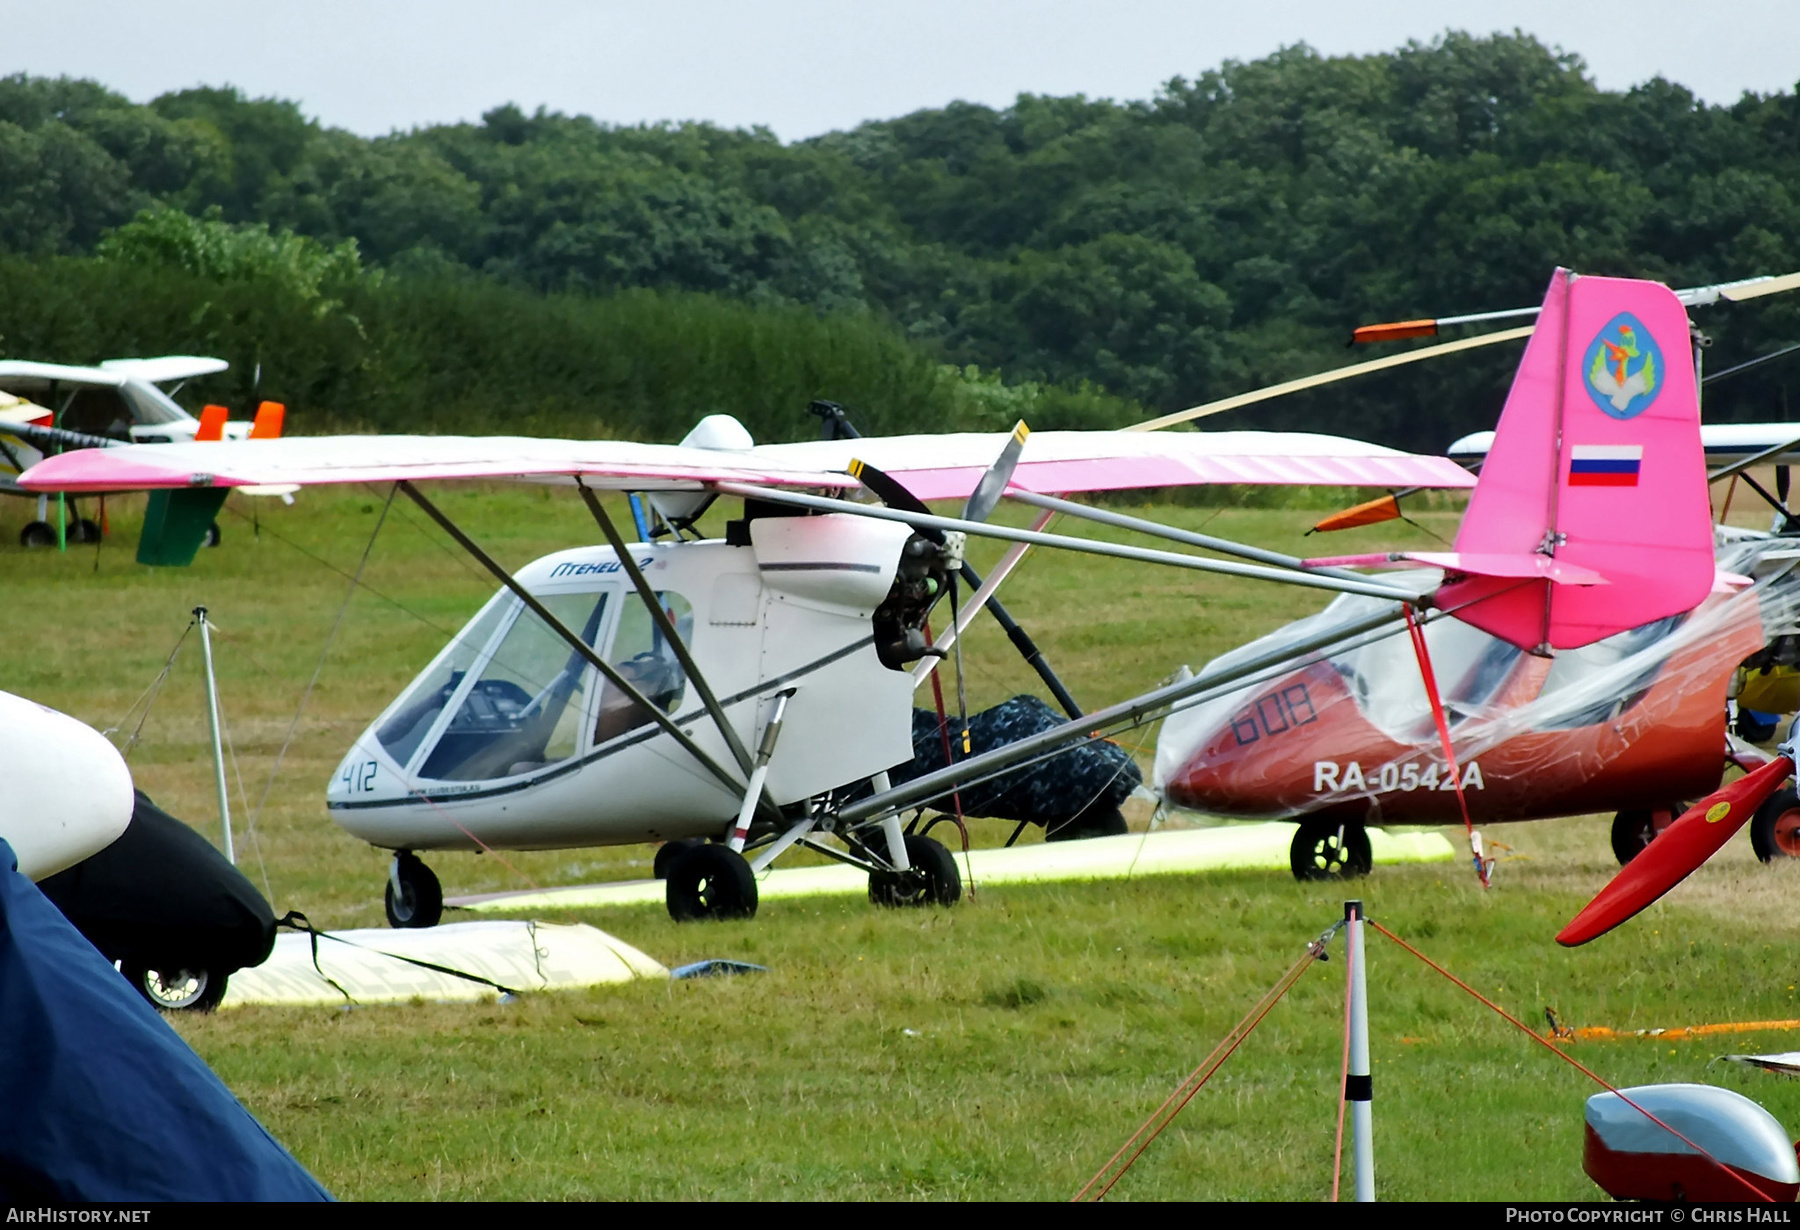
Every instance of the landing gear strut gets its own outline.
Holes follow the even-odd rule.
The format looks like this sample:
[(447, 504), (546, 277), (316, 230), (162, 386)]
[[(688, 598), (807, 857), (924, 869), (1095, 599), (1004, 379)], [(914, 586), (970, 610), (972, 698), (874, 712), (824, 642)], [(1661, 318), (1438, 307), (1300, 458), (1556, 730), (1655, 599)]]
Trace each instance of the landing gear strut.
[(443, 901), (441, 885), (434, 873), (410, 851), (399, 851), (394, 858), (385, 895), (386, 916), (391, 927), (399, 929), (429, 928), (438, 924), (442, 917)]

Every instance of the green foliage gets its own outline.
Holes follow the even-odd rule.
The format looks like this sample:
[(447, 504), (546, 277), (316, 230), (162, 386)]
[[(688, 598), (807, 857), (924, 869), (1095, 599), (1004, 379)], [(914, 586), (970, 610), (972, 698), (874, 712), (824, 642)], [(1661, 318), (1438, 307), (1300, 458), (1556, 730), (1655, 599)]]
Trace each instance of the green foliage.
[[(1160, 413), (1342, 363), (1342, 340), (1356, 323), (1533, 304), (1555, 265), (1689, 285), (1800, 268), (1800, 100), (1786, 92), (1709, 106), (1661, 77), (1620, 93), (1597, 89), (1580, 60), (1523, 35), (1448, 34), (1384, 54), (1327, 58), (1302, 45), (1173, 80), (1148, 101), (1022, 96), (1006, 109), (957, 103), (784, 146), (765, 130), (729, 131), (698, 123), (611, 127), (586, 118), (498, 105), (479, 120), (364, 139), (318, 126), (289, 101), (246, 98), (231, 88), (184, 89), (139, 107), (89, 81), (0, 78), (0, 251), (37, 255), (90, 253), (105, 232), (151, 206), (304, 237), (404, 279), (458, 286), (470, 275), (550, 295), (700, 294), (831, 317), (868, 318), (899, 332), (941, 363), (1071, 392), (1062, 422), (1103, 422), (1137, 404)], [(1435, 450), (1463, 431), (1491, 425), (1516, 356), (1498, 351), (1412, 368), (1239, 413), (1217, 426), (1320, 428)], [(1706, 318), (1715, 369), (1766, 351), (1800, 333), (1800, 305), (1778, 302)], [(1765, 367), (1708, 394), (1710, 418), (1778, 417), (1793, 365)], [(1081, 401), (1112, 396), (1105, 414)]]
[(143, 210), (132, 222), (108, 232), (96, 246), (96, 254), (105, 260), (151, 266), (164, 266), (216, 282), (249, 281), (303, 300), (318, 299), (329, 290), (346, 290), (365, 275), (354, 238), (328, 248), (314, 239), (287, 231), (272, 233), (266, 223), (226, 224), (216, 209), (203, 219), (166, 208)]

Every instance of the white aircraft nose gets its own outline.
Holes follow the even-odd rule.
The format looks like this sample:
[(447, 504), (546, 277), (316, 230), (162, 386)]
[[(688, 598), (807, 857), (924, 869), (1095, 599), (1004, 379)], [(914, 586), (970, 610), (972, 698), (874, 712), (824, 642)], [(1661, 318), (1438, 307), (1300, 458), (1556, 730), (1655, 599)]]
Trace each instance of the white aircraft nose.
[(0, 691), (0, 836), (13, 848), (21, 872), (35, 882), (87, 858), (117, 840), (129, 823), (135, 802), (132, 779), (122, 756), (103, 735), (77, 720), (20, 697)]

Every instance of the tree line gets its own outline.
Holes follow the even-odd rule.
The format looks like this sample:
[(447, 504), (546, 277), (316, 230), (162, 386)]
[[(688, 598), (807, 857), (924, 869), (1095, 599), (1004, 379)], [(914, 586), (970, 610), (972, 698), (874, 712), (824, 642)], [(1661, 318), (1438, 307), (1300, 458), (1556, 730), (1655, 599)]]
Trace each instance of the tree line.
[[(1800, 103), (1790, 91), (1711, 106), (1660, 77), (1625, 92), (1599, 90), (1580, 61), (1523, 35), (1448, 35), (1383, 54), (1326, 58), (1301, 45), (1175, 79), (1147, 101), (1023, 95), (1005, 109), (958, 103), (785, 145), (768, 132), (689, 124), (623, 126), (503, 104), (475, 123), (432, 126), (370, 139), (318, 125), (294, 102), (248, 98), (228, 87), (182, 90), (138, 106), (92, 81), (0, 78), (0, 353), (77, 362), (134, 347), (230, 351), (242, 382), (259, 362), (323, 415), (385, 427), (500, 426), (499, 410), (542, 428), (679, 436), (686, 410), (733, 409), (766, 438), (806, 434), (805, 402), (816, 395), (859, 404), (878, 430), (987, 426), (1023, 409), (1040, 425), (1114, 425), (1346, 362), (1345, 338), (1356, 323), (1535, 304), (1554, 265), (1689, 285), (1800, 268)], [(1319, 428), (1430, 450), (1494, 419), (1516, 348), (1342, 385), (1218, 420), (1216, 426)], [(1770, 300), (1705, 315), (1712, 371), (1800, 339), (1800, 305)], [(1797, 367), (1776, 362), (1709, 389), (1709, 418), (1781, 417)]]

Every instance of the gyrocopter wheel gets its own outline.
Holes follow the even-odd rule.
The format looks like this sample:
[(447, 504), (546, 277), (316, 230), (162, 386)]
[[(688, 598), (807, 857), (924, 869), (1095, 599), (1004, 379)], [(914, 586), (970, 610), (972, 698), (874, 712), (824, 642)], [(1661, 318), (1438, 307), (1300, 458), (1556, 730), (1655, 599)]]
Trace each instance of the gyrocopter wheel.
[(1800, 792), (1790, 785), (1772, 795), (1759, 807), (1750, 824), (1753, 847), (1759, 859), (1766, 863), (1788, 858), (1800, 858)]
[(1345, 879), (1366, 875), (1372, 869), (1372, 853), (1367, 831), (1361, 823), (1310, 819), (1302, 821), (1290, 847), (1290, 865), (1294, 877), (1301, 881)]

